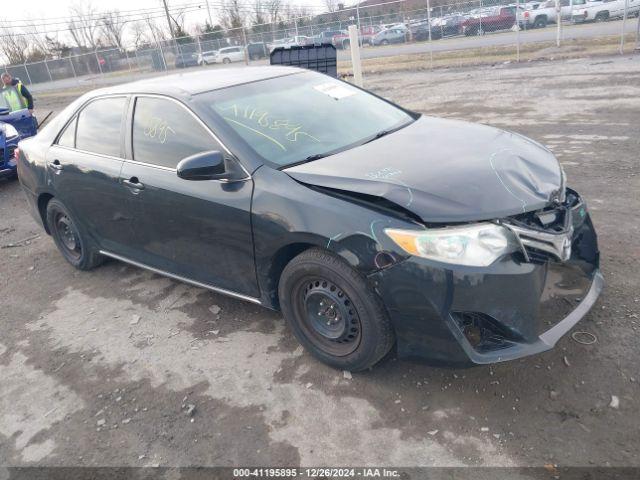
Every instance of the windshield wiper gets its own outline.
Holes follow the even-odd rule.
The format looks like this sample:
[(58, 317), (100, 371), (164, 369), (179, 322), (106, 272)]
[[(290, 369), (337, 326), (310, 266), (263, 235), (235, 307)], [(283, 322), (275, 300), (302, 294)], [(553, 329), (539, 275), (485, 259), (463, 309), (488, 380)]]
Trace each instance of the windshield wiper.
[(330, 154), (325, 154), (327, 153), (323, 154), (314, 154), (309, 156), (305, 158), (304, 162), (312, 161), (327, 157)]
[(393, 130), (383, 130), (377, 133), (373, 136), (361, 144), (363, 145), (371, 142), (389, 134), (396, 130), (395, 129)]

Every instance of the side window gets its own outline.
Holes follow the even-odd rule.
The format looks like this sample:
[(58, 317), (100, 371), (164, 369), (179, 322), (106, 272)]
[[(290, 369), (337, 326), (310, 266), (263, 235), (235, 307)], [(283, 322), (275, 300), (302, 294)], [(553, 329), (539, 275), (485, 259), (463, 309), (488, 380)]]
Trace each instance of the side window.
[(132, 143), (134, 160), (145, 163), (172, 168), (176, 167), (183, 158), (203, 151), (222, 150), (221, 146), (216, 142), (208, 131), (182, 106), (173, 101), (167, 99), (147, 97), (139, 97), (136, 101), (133, 122)]
[(68, 123), (61, 135), (59, 137), (57, 143), (58, 145), (66, 147), (75, 148), (75, 136), (76, 132), (77, 116), (72, 119), (72, 121)]
[(125, 97), (114, 97), (95, 100), (86, 106), (79, 114), (76, 137), (76, 148), (90, 152), (120, 157), (120, 140), (122, 119), (126, 101)]

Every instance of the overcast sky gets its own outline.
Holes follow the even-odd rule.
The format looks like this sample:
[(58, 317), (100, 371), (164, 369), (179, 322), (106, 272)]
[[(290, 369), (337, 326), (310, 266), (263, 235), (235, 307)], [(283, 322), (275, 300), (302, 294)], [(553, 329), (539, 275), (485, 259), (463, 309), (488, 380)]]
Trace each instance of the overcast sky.
[[(4, 20), (8, 20), (14, 25), (19, 25), (21, 20), (28, 19), (50, 25), (46, 28), (50, 30), (63, 28), (61, 24), (50, 26), (55, 22), (64, 22), (68, 17), (69, 8), (80, 3), (87, 3), (87, 0), (28, 0), (23, 3), (11, 3), (14, 7), (21, 4), (21, 8), (14, 8), (7, 5), (0, 16)], [(131, 10), (153, 9), (155, 15), (162, 14), (162, 0), (90, 0), (91, 4), (98, 10), (116, 9), (122, 12), (129, 12), (130, 17), (137, 14)], [(195, 10), (198, 4), (202, 5), (201, 9), (186, 14), (187, 24), (202, 23), (207, 19), (205, 0), (167, 0), (170, 9), (177, 9), (182, 5), (190, 4), (189, 10)], [(305, 6), (316, 12), (325, 11), (325, 0), (283, 0), (295, 5)], [(216, 21), (216, 11), (223, 0), (209, 0), (213, 20)], [(242, 2), (248, 6), (253, 4), (255, 0), (247, 0)], [(344, 4), (349, 5), (355, 2), (347, 0)]]

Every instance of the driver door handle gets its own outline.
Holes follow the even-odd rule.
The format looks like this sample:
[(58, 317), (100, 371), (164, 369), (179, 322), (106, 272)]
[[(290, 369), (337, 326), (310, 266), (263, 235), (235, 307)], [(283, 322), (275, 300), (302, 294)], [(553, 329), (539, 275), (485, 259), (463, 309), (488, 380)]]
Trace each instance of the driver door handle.
[(59, 171), (63, 170), (64, 167), (63, 166), (58, 159), (56, 159), (49, 163), (49, 167), (55, 170)]
[(140, 183), (136, 177), (131, 177), (130, 179), (121, 181), (123, 184), (133, 189), (137, 190), (141, 190), (145, 189), (144, 184)]

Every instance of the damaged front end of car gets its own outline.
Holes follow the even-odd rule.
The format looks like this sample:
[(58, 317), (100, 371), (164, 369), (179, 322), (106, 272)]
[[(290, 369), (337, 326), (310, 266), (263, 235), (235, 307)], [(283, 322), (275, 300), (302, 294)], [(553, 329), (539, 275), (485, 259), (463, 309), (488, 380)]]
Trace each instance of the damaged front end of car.
[[(516, 359), (548, 350), (586, 314), (598, 298), (604, 283), (599, 270), (599, 254), (596, 234), (585, 203), (575, 191), (568, 189), (546, 208), (489, 222), (428, 229), (422, 232), (450, 232), (450, 236), (443, 241), (443, 248), (430, 236), (407, 260), (372, 274), (369, 279), (384, 301), (396, 328), (399, 355), (403, 357), (417, 357), (451, 365), (485, 364)], [(392, 231), (386, 233), (408, 253), (411, 247)], [(464, 259), (459, 253), (462, 249), (473, 252), (472, 257)], [(463, 236), (476, 231), (470, 238)], [(473, 238), (478, 238), (478, 247)]]

